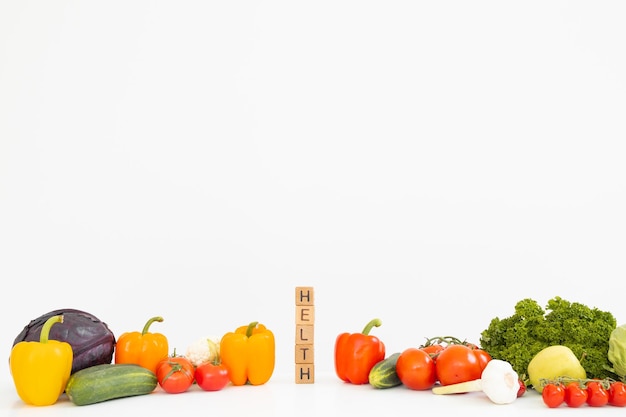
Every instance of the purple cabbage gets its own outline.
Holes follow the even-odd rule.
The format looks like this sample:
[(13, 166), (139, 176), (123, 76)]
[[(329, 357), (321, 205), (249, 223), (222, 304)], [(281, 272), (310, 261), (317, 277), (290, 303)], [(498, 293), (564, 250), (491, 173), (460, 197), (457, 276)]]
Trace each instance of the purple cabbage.
[(31, 321), (15, 339), (13, 345), (23, 341), (39, 341), (42, 327), (48, 318), (57, 315), (63, 315), (63, 323), (57, 323), (51, 327), (49, 339), (67, 342), (73, 347), (73, 360), (72, 373), (85, 368), (101, 364), (108, 364), (112, 362), (116, 340), (113, 333), (106, 324), (90, 313), (74, 309), (59, 309), (43, 315)]

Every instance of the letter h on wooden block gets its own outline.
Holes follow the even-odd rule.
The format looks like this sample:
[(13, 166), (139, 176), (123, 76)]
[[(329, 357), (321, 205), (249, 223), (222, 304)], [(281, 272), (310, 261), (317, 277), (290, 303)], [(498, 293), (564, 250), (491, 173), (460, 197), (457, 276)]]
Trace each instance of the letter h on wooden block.
[(296, 287), (296, 292), (295, 296), (296, 300), (295, 304), (298, 306), (303, 305), (310, 305), (310, 306), (314, 305), (314, 294), (313, 287)]
[(296, 383), (301, 384), (310, 384), (314, 383), (314, 364), (296, 364), (296, 376), (295, 374)]

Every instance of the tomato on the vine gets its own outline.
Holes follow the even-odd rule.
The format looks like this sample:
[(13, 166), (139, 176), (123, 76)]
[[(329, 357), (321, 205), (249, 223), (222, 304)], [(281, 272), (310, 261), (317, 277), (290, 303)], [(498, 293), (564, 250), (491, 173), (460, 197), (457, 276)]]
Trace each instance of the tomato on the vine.
[(216, 364), (209, 361), (198, 366), (195, 370), (194, 378), (197, 384), (203, 391), (217, 391), (222, 389), (229, 383), (229, 377), (228, 370), (224, 364)]
[(429, 354), (431, 358), (436, 359), (437, 355), (444, 349), (444, 346), (440, 344), (432, 344), (434, 345), (423, 346), (419, 348)]
[(600, 407), (608, 404), (609, 398), (609, 391), (603, 386), (602, 382), (598, 381), (591, 381), (587, 383), (587, 391), (588, 395), (587, 402), (588, 405), (594, 407)]
[(156, 373), (158, 383), (165, 392), (174, 394), (185, 392), (190, 388), (194, 381), (194, 374), (195, 370), (193, 364), (185, 356), (171, 356), (160, 361), (157, 366)]
[(396, 372), (401, 382), (408, 388), (415, 390), (426, 390), (432, 388), (436, 382), (436, 367), (435, 362), (428, 352), (422, 349), (416, 348), (408, 348), (401, 353), (396, 362)]
[(478, 348), (474, 348), (476, 349), (473, 349), (474, 355), (476, 356), (480, 366), (482, 372), (483, 369), (484, 370), (487, 364), (492, 358), (490, 354), (484, 350)]
[(565, 396), (565, 390), (562, 384), (558, 383), (548, 383), (543, 387), (542, 394), (542, 398), (544, 403), (550, 408), (556, 408), (560, 406), (564, 402)]
[(586, 404), (588, 397), (587, 389), (578, 382), (570, 382), (565, 385), (565, 392), (564, 401), (568, 407), (576, 408)]
[(436, 361), (436, 376), (438, 381), (443, 385), (447, 385), (474, 380), (480, 379), (482, 372), (481, 364), (477, 356), (471, 348), (467, 346), (459, 344), (453, 344), (448, 346), (438, 354)]
[(609, 391), (609, 397), (608, 404), (613, 406), (622, 407), (626, 406), (626, 384), (620, 381), (615, 381), (610, 384)]

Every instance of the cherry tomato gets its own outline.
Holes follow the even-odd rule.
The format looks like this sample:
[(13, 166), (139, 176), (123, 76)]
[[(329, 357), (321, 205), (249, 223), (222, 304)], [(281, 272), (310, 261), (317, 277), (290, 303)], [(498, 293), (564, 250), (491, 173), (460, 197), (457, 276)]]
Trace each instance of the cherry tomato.
[(576, 408), (586, 404), (588, 397), (587, 389), (577, 382), (570, 382), (565, 385), (565, 392), (564, 401), (568, 407)]
[(194, 366), (188, 359), (182, 356), (171, 356), (159, 362), (157, 366), (156, 373), (157, 379), (159, 384), (164, 391), (172, 394), (185, 392), (190, 388), (194, 381)]
[(472, 349), (464, 345), (454, 344), (448, 346), (438, 354), (436, 361), (436, 376), (438, 381), (443, 385), (448, 385), (473, 380), (480, 379), (482, 372), (481, 365), (478, 358)]
[(205, 391), (217, 391), (222, 389), (229, 383), (229, 375), (226, 366), (222, 364), (215, 364), (211, 362), (207, 362), (198, 366), (195, 370), (195, 375), (194, 373), (195, 380), (198, 386)]
[(542, 398), (544, 403), (550, 408), (556, 408), (560, 406), (564, 402), (565, 394), (565, 390), (562, 384), (548, 383), (543, 387), (542, 394)]
[(482, 372), (486, 366), (487, 364), (492, 358), (490, 354), (484, 350), (475, 348), (477, 349), (473, 349), (474, 355), (476, 356), (480, 366)]
[(517, 394), (517, 398), (521, 397), (526, 393), (527, 389), (525, 382), (521, 379), (519, 379), (519, 388)]
[(431, 356), (423, 349), (413, 348), (408, 348), (401, 353), (396, 363), (396, 372), (401, 382), (407, 387), (414, 390), (426, 390), (432, 388), (436, 382), (436, 373), (435, 362)]
[(626, 406), (626, 384), (620, 381), (612, 382), (609, 389), (609, 399), (608, 404), (613, 406), (622, 407)]
[(593, 407), (600, 407), (608, 404), (609, 397), (609, 393), (607, 389), (603, 386), (601, 382), (597, 381), (591, 381), (587, 383), (587, 391), (588, 395), (587, 404)]

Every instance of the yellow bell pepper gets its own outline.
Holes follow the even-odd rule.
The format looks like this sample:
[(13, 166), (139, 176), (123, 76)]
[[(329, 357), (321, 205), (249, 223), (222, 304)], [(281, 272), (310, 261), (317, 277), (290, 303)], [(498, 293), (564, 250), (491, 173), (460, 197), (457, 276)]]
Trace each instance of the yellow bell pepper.
[(266, 383), (272, 375), (275, 364), (275, 341), (273, 333), (263, 325), (253, 321), (250, 325), (238, 327), (234, 332), (225, 333), (220, 342), (220, 361), (226, 366), (232, 385), (239, 386), (248, 383), (252, 385), (260, 385)]
[(55, 404), (60, 396), (64, 391), (71, 374), (73, 358), (73, 350), (69, 343), (56, 340), (49, 340), (50, 328), (56, 323), (63, 323), (63, 315), (57, 315), (49, 318), (42, 327), (39, 341), (23, 341), (14, 345), (11, 351), (9, 360), (10, 370), (18, 396), (28, 405), (45, 406)]

